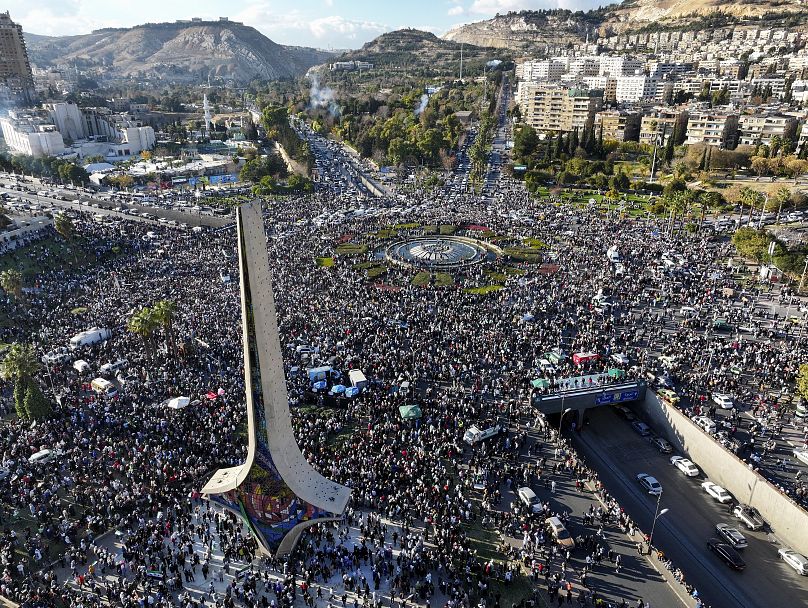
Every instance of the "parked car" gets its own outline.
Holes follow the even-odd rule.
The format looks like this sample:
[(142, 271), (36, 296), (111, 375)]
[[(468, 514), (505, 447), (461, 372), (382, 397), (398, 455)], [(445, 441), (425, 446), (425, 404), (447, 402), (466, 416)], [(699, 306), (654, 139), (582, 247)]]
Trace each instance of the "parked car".
[(636, 477), (641, 486), (650, 494), (658, 496), (662, 493), (662, 485), (653, 477), (644, 473), (639, 473)]
[(782, 548), (778, 550), (778, 554), (786, 563), (803, 576), (808, 575), (808, 557), (786, 548)]
[(655, 446), (661, 453), (668, 454), (672, 452), (672, 447), (669, 442), (662, 438), (658, 436), (653, 436), (650, 440), (651, 444)]
[(657, 391), (657, 396), (664, 401), (672, 405), (676, 405), (680, 400), (680, 398), (676, 392), (668, 388), (664, 388)]
[(623, 405), (615, 405), (614, 408), (615, 412), (621, 417), (628, 421), (633, 421), (637, 418), (632, 411), (627, 407)]
[(735, 528), (725, 523), (720, 523), (715, 526), (717, 533), (731, 545), (734, 549), (742, 549), (747, 547), (748, 545), (746, 538)]
[(681, 456), (674, 456), (670, 458), (670, 463), (673, 465), (688, 477), (694, 477), (699, 475), (700, 471), (693, 462), (688, 459)]
[(708, 434), (714, 434), (717, 430), (717, 426), (715, 422), (709, 418), (705, 416), (696, 416), (693, 420), (697, 426), (698, 426)]
[(641, 421), (636, 420), (632, 422), (632, 426), (636, 432), (643, 436), (647, 436), (651, 434), (651, 430), (650, 427)]
[(744, 504), (740, 504), (733, 508), (733, 514), (750, 530), (755, 530), (762, 529), (765, 525), (765, 521), (757, 510), (753, 507)]
[(797, 448), (793, 450), (793, 454), (795, 458), (805, 464), (808, 464), (808, 450)]
[(724, 504), (728, 503), (733, 501), (733, 497), (727, 490), (716, 484), (709, 481), (706, 481), (701, 484), (702, 489), (709, 495), (716, 500)]
[(712, 401), (717, 404), (720, 408), (725, 409), (733, 409), (734, 405), (734, 401), (731, 396), (724, 394), (716, 393), (712, 395)]
[(730, 545), (717, 538), (710, 538), (707, 542), (708, 549), (715, 554), (725, 563), (737, 571), (742, 571), (745, 567), (745, 563), (738, 552)]
[(546, 524), (549, 532), (560, 546), (571, 549), (575, 548), (575, 542), (572, 536), (558, 517), (553, 516), (546, 519)]

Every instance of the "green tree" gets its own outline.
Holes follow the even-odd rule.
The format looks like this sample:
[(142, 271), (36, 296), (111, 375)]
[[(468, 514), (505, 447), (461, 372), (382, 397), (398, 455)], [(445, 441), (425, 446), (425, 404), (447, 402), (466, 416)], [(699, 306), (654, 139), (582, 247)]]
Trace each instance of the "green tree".
[(154, 320), (158, 325), (162, 326), (166, 339), (166, 346), (169, 352), (172, 356), (176, 354), (176, 342), (173, 325), (177, 309), (177, 304), (173, 301), (164, 299), (157, 302), (152, 309)]
[(63, 213), (59, 213), (54, 219), (54, 225), (55, 229), (66, 241), (70, 241), (74, 233), (74, 225), (72, 219)]
[(523, 125), (517, 129), (514, 135), (514, 141), (513, 154), (516, 159), (526, 159), (534, 154), (540, 144), (540, 139), (535, 129), (528, 125)]
[(8, 294), (13, 295), (16, 300), (20, 300), (22, 296), (22, 286), (23, 284), (22, 275), (18, 270), (11, 268), (0, 273), (0, 287)]
[(152, 310), (147, 306), (132, 314), (127, 323), (127, 329), (131, 332), (139, 336), (143, 339), (146, 350), (147, 356), (151, 357), (154, 348), (154, 334), (159, 325)]
[(797, 390), (801, 398), (808, 401), (808, 363), (804, 363), (800, 365), (798, 374), (797, 379)]
[(254, 195), (259, 196), (267, 196), (277, 191), (277, 183), (274, 177), (270, 175), (266, 175), (261, 177), (257, 184), (254, 185), (252, 189)]
[(15, 387), (14, 395), (15, 401), (15, 408), (19, 417), (23, 419), (29, 419), (31, 415), (24, 404), (29, 385), (35, 384), (34, 375), (39, 369), (40, 365), (36, 358), (34, 346), (17, 343), (13, 343), (8, 350), (4, 359), (0, 364), (0, 378), (13, 383)]
[(42, 420), (50, 416), (52, 408), (51, 403), (43, 394), (36, 382), (29, 382), (26, 388), (23, 404), (23, 408), (29, 420)]

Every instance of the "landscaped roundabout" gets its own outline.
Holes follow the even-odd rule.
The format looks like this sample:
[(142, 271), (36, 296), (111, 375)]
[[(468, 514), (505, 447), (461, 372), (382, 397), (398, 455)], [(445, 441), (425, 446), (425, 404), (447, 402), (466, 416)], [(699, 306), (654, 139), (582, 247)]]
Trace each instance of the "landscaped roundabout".
[(500, 257), (501, 251), (498, 247), (467, 237), (447, 236), (439, 235), (437, 236), (415, 236), (398, 241), (385, 248), (385, 256), (389, 261), (407, 266), (432, 269), (453, 268), (467, 266), (485, 261), (492, 261)]

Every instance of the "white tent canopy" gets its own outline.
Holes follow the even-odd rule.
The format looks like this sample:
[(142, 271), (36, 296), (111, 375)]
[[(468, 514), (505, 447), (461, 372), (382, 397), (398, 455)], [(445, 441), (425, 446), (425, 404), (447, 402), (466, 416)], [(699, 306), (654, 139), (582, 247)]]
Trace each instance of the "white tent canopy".
[(190, 402), (190, 398), (186, 397), (177, 397), (167, 401), (166, 405), (169, 409), (173, 409), (177, 410), (182, 409), (188, 406)]

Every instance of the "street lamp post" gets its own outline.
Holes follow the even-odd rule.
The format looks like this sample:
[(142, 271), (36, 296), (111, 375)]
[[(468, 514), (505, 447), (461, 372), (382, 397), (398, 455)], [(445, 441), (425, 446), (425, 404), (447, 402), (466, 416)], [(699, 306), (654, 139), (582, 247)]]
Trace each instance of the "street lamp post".
[(668, 507), (660, 510), (661, 496), (661, 492), (658, 496), (655, 515), (653, 520), (652, 527), (649, 537), (647, 550), (649, 556), (651, 553), (651, 548), (653, 541), (653, 537), (656, 523), (659, 517), (660, 517), (669, 511)]
[[(557, 440), (560, 444), (561, 436), (561, 426), (562, 428), (563, 417), (568, 413), (572, 411), (572, 408), (565, 408), (561, 413), (559, 423), (558, 433), (557, 437), (559, 438)], [(562, 408), (563, 406), (564, 397), (562, 394)]]

